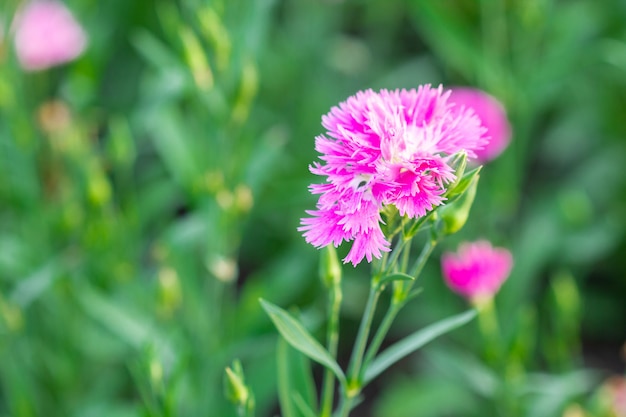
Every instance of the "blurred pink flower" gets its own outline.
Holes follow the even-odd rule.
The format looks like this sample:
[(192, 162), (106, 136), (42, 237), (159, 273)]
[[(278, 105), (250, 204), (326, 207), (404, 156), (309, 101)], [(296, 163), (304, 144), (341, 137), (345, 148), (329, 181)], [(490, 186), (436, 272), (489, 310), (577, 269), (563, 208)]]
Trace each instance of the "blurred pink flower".
[(83, 30), (63, 3), (52, 0), (34, 0), (25, 4), (17, 13), (15, 19), (15, 45), (17, 57), (23, 69), (30, 71), (43, 70), (72, 60), (79, 56), (84, 50), (86, 45), (86, 36)]
[(604, 393), (604, 398), (607, 408), (613, 413), (610, 415), (617, 417), (626, 417), (626, 378), (619, 376), (610, 377), (602, 386), (602, 389)]
[(441, 260), (443, 276), (447, 284), (452, 290), (465, 297), (474, 301), (486, 298), (491, 298), (499, 289), (502, 284), (508, 277), (512, 268), (513, 262), (511, 253), (507, 249), (494, 247), (487, 241), (482, 240), (475, 242), (467, 242), (460, 245), (457, 253), (444, 253)]
[(402, 216), (413, 218), (423, 216), (434, 207), (443, 203), (446, 184), (455, 179), (453, 168), (448, 165), (450, 155), (464, 151), (471, 157), (486, 141), (482, 136), (484, 129), (472, 111), (452, 111), (452, 106), (448, 101), (448, 92), (425, 85), (417, 89), (374, 92), (370, 90), (359, 92), (322, 117), (322, 124), (327, 131), (327, 136), (321, 135), (316, 138), (316, 149), (321, 155), (322, 164), (316, 162), (310, 168), (311, 172), (327, 178), (324, 183), (311, 185), (310, 191), (319, 196), (316, 210), (306, 211), (311, 217), (303, 218), (298, 230), (303, 231), (306, 241), (319, 248), (331, 244), (338, 246), (344, 241), (354, 240), (352, 247), (344, 261), (356, 265), (365, 257), (369, 263), (373, 257), (380, 258), (382, 252), (389, 251), (390, 244), (382, 233), (380, 210), (387, 205), (394, 205)]
[(480, 90), (463, 87), (452, 88), (449, 101), (466, 108), (472, 108), (480, 119), (483, 125), (486, 129), (485, 137), (489, 140), (484, 148), (476, 151), (478, 162), (484, 163), (496, 158), (509, 144), (511, 137), (511, 127), (507, 118), (506, 111), (500, 102), (492, 96)]

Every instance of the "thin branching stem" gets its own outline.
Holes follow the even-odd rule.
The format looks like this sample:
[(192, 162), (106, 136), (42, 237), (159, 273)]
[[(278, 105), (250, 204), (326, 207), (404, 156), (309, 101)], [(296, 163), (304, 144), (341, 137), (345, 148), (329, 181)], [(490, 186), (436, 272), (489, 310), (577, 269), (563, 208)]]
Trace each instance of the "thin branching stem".
[[(339, 336), (339, 323), (340, 309), (342, 298), (342, 294), (341, 287), (339, 282), (335, 282), (329, 291), (328, 314), (329, 319), (327, 331), (327, 349), (331, 356), (336, 359)], [(335, 377), (332, 370), (326, 368), (322, 388), (322, 396), (320, 417), (330, 417), (332, 412), (335, 384)]]

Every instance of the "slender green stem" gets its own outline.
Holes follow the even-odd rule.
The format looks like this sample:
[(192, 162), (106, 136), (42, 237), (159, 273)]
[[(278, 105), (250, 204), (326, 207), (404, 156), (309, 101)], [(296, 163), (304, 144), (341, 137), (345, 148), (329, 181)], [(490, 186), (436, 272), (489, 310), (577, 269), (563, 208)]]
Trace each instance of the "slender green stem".
[(478, 309), (478, 322), (479, 328), (483, 337), (485, 346), (484, 355), (485, 362), (498, 372), (501, 376), (504, 384), (502, 389), (496, 395), (494, 402), (496, 406), (500, 411), (502, 415), (514, 417), (521, 414), (517, 402), (510, 394), (512, 390), (510, 386), (511, 381), (508, 375), (510, 362), (505, 358), (505, 354), (501, 340), (501, 333), (494, 301), (492, 297), (490, 298), (475, 300), (474, 303)]
[(401, 236), (399, 239), (388, 260), (383, 264), (382, 271), (384, 271), (384, 275), (391, 273), (397, 262), (400, 254), (405, 253), (405, 249), (410, 246), (411, 239), (405, 239)]
[[(368, 364), (373, 360), (397, 315), (403, 306), (413, 283), (412, 281), (399, 283), (398, 284), (399, 291), (395, 294), (389, 307), (383, 319), (374, 336), (366, 354), (363, 364), (363, 369), (367, 369)], [(424, 247), (411, 271), (410, 275), (417, 279), (430, 255), (436, 245), (437, 241), (431, 238)], [(408, 262), (408, 255), (409, 249), (407, 246), (403, 262), (402, 271), (406, 271), (406, 265)]]
[(380, 277), (376, 274), (372, 279), (370, 290), (363, 317), (358, 332), (348, 368), (348, 378), (347, 385), (342, 392), (343, 397), (337, 415), (340, 417), (347, 417), (357, 396), (360, 392), (362, 382), (360, 381), (361, 367), (367, 342), (378, 300), (381, 292), (379, 284)]
[(358, 331), (356, 340), (348, 368), (348, 384), (355, 383), (354, 379), (358, 378), (366, 345), (378, 300), (379, 299), (380, 291), (378, 284), (378, 277), (374, 277), (371, 284), (369, 296), (366, 305), (363, 317)]
[(338, 417), (346, 417), (348, 416), (354, 400), (354, 398), (352, 397), (345, 396), (343, 397), (336, 415)]
[[(336, 359), (339, 336), (339, 323), (340, 309), (342, 298), (342, 293), (340, 283), (336, 281), (329, 292), (328, 315), (329, 319), (327, 331), (327, 349), (331, 356)], [(335, 384), (335, 377), (332, 370), (326, 369), (322, 386), (321, 417), (330, 417), (332, 412)]]
[(485, 360), (489, 363), (496, 366), (500, 366), (500, 348), (499, 344), (500, 336), (500, 331), (493, 298), (481, 300), (477, 303), (479, 308), (478, 323), (480, 330), (485, 341)]
[[(411, 269), (409, 275), (414, 277), (417, 279), (426, 263), (433, 250), (437, 244), (438, 240), (431, 238), (427, 242), (415, 263)], [(409, 282), (408, 285), (412, 285), (412, 282)]]
[(400, 272), (405, 272), (407, 269), (410, 256), (412, 239), (408, 239), (406, 246), (403, 251), (403, 255), (400, 267)]
[(368, 349), (364, 360), (362, 369), (366, 370), (369, 365), (376, 355), (394, 320), (404, 304), (399, 302), (392, 302), (387, 311), (372, 340)]

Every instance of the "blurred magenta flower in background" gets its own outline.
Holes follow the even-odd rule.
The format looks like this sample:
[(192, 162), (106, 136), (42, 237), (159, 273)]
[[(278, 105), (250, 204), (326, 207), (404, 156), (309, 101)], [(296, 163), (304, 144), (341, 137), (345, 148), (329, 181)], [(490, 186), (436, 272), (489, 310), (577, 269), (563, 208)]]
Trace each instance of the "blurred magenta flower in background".
[(477, 159), (481, 163), (487, 162), (497, 157), (509, 144), (511, 137), (511, 127), (504, 107), (497, 99), (481, 90), (464, 87), (453, 87), (449, 100), (459, 106), (463, 106), (466, 108), (472, 108), (480, 119), (483, 125), (487, 130), (484, 136), (488, 138), (488, 142), (483, 149), (476, 150)]
[(507, 249), (492, 247), (490, 242), (483, 240), (473, 242), (466, 242), (461, 244), (457, 253), (444, 253), (441, 260), (443, 276), (448, 286), (457, 293), (473, 301), (491, 298), (499, 289), (502, 284), (508, 277), (512, 268), (513, 260), (511, 253)]
[(465, 151), (471, 159), (486, 142), (479, 118), (470, 110), (454, 111), (442, 86), (436, 89), (426, 85), (416, 90), (382, 90), (376, 93), (371, 90), (360, 92), (341, 103), (321, 119), (328, 136), (316, 136), (316, 148), (325, 164), (315, 163), (310, 168), (312, 173), (326, 177), (325, 183), (310, 185), (311, 193), (320, 195), (316, 210), (306, 211), (311, 217), (302, 219), (300, 228), (307, 242), (319, 248), (332, 243), (337, 247), (344, 241), (354, 240), (353, 246), (344, 261), (356, 265), (365, 257), (369, 263), (373, 257), (380, 258), (382, 252), (389, 251), (390, 244), (382, 233), (380, 210), (387, 205), (394, 205), (402, 216), (413, 218), (423, 216), (435, 206), (442, 204), (446, 184), (455, 179), (454, 170), (448, 163), (450, 155)]
[(612, 413), (611, 416), (620, 417), (626, 417), (626, 379), (622, 376), (612, 376), (601, 386), (602, 396), (601, 400), (605, 403), (606, 408)]
[(18, 60), (23, 69), (29, 71), (43, 70), (72, 60), (79, 56), (85, 49), (87, 41), (84, 31), (64, 4), (53, 0), (37, 0), (26, 3), (17, 13), (14, 21), (15, 36), (15, 47)]

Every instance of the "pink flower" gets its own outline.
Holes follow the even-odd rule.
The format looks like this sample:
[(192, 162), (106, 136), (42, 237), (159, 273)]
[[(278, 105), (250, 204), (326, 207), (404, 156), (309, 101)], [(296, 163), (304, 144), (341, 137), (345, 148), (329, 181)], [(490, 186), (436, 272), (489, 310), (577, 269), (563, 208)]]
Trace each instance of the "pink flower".
[(506, 148), (510, 141), (511, 135), (511, 128), (504, 108), (500, 102), (489, 94), (477, 89), (457, 87), (453, 88), (449, 100), (460, 106), (467, 108), (472, 108), (481, 121), (486, 130), (485, 136), (491, 137), (485, 147), (481, 150), (476, 151), (478, 162), (483, 163), (489, 161), (495, 158)]
[(605, 382), (603, 384), (601, 388), (603, 394), (602, 399), (606, 407), (613, 413), (609, 415), (617, 417), (626, 417), (626, 378), (619, 376), (612, 376)]
[(15, 45), (17, 57), (22, 67), (28, 71), (43, 70), (72, 60), (79, 56), (84, 50), (86, 45), (86, 37), (84, 31), (74, 18), (69, 10), (62, 3), (52, 0), (35, 0), (26, 4), (17, 14), (15, 18)]
[(495, 248), (487, 241), (482, 240), (477, 242), (461, 244), (457, 253), (445, 253), (442, 257), (442, 272), (447, 285), (454, 291), (471, 300), (490, 298), (497, 292), (502, 284), (508, 277), (512, 268), (513, 262), (511, 253), (503, 248)]
[(390, 244), (382, 232), (380, 210), (387, 205), (394, 205), (402, 216), (413, 218), (423, 216), (434, 207), (443, 203), (446, 184), (455, 179), (453, 170), (448, 164), (449, 156), (464, 150), (470, 158), (475, 156), (474, 152), (486, 143), (480, 121), (469, 109), (456, 110), (447, 100), (449, 93), (426, 85), (417, 89), (374, 92), (370, 90), (359, 92), (322, 117), (322, 124), (328, 132), (316, 138), (316, 148), (323, 163), (315, 163), (310, 169), (312, 173), (326, 178), (324, 183), (310, 185), (311, 193), (319, 195), (316, 210), (306, 211), (311, 217), (303, 218), (299, 230), (303, 231), (306, 241), (319, 248), (331, 244), (338, 246), (344, 241), (354, 241), (351, 249), (344, 261), (356, 265), (365, 257), (369, 263), (373, 257), (380, 258), (382, 252), (389, 251)]

